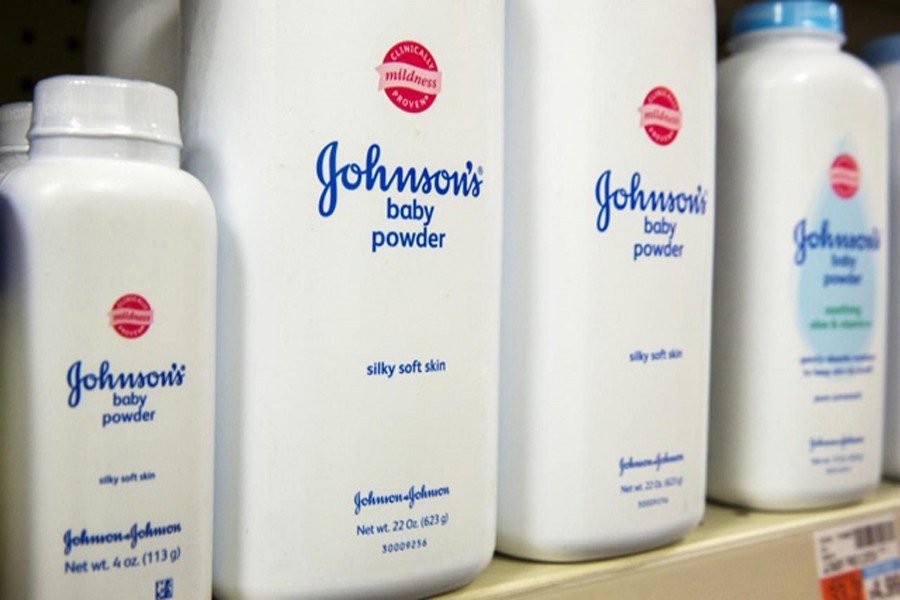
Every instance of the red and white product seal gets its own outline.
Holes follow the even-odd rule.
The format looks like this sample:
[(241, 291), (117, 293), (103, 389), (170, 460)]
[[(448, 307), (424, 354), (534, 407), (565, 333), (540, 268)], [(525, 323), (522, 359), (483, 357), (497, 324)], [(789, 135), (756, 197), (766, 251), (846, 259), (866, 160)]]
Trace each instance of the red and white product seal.
[(120, 335), (125, 338), (132, 339), (140, 337), (145, 334), (153, 322), (154, 313), (148, 301), (139, 294), (125, 294), (117, 300), (109, 312), (109, 318), (110, 326)]
[(403, 41), (390, 48), (386, 54), (381, 65), (376, 67), (379, 77), (378, 90), (384, 90), (387, 96), (395, 106), (408, 113), (421, 113), (431, 107), (442, 88), (442, 75), (433, 56), (426, 47), (416, 41)]
[(838, 197), (847, 201), (856, 194), (860, 185), (860, 174), (858, 165), (855, 159), (849, 154), (841, 154), (835, 158), (830, 168), (829, 179), (833, 190)]
[(640, 126), (644, 129), (651, 140), (658, 145), (667, 146), (675, 140), (682, 126), (682, 114), (675, 94), (667, 88), (660, 86), (650, 91), (645, 98), (643, 104), (639, 109), (640, 117)]

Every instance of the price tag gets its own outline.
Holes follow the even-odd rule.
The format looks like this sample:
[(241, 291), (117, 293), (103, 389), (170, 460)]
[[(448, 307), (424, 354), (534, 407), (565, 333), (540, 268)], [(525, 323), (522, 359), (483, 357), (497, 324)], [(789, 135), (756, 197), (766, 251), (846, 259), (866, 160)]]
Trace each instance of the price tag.
[(873, 600), (900, 599), (900, 556), (896, 534), (895, 520), (893, 516), (885, 515), (874, 519), (815, 533), (818, 571), (823, 600)]

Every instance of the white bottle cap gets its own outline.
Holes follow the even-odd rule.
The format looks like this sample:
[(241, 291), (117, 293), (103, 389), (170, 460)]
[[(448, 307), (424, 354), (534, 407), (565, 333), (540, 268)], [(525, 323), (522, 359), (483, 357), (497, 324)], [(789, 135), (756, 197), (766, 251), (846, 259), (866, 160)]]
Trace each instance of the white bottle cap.
[(32, 118), (32, 104), (28, 102), (17, 102), (0, 106), (0, 153), (16, 152), (20, 153), (27, 152), (29, 146), (27, 136)]
[(181, 148), (181, 142), (176, 94), (170, 89), (151, 82), (91, 76), (57, 76), (40, 81), (35, 88), (34, 111), (29, 139), (57, 136), (96, 137), (117, 137), (152, 141)]

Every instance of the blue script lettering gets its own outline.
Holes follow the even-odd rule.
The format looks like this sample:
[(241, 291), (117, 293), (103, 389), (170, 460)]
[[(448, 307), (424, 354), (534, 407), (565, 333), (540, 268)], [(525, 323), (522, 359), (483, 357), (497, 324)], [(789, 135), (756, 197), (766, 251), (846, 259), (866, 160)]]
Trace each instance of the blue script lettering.
[(684, 461), (684, 455), (679, 453), (670, 455), (668, 451), (664, 453), (658, 453), (655, 458), (640, 459), (636, 460), (630, 456), (627, 458), (621, 457), (619, 461), (620, 477), (624, 475), (626, 471), (633, 469), (638, 469), (654, 467), (657, 472), (665, 465), (671, 463), (676, 463)]
[(800, 265), (805, 263), (808, 251), (820, 249), (828, 250), (837, 249), (851, 251), (877, 251), (880, 246), (880, 234), (878, 228), (873, 228), (872, 233), (849, 233), (841, 232), (835, 233), (831, 231), (829, 220), (824, 220), (818, 230), (807, 232), (807, 220), (801, 219), (794, 228), (794, 241), (797, 247), (795, 255), (795, 264)]
[(317, 160), (317, 177), (323, 187), (319, 202), (319, 214), (326, 218), (334, 214), (341, 189), (352, 191), (362, 187), (369, 192), (375, 189), (385, 192), (391, 191), (424, 194), (448, 195), (479, 198), (483, 180), (480, 166), (476, 172), (471, 161), (465, 162), (465, 170), (451, 171), (444, 169), (389, 167), (380, 164), (382, 148), (377, 144), (370, 145), (366, 154), (365, 164), (350, 162), (342, 165), (338, 160), (338, 141), (332, 141), (321, 150)]
[(855, 445), (860, 445), (865, 443), (865, 438), (860, 436), (855, 436), (845, 435), (839, 438), (823, 438), (819, 437), (810, 439), (810, 452), (814, 451), (818, 448), (826, 448), (837, 447), (843, 449), (848, 446)]
[(412, 509), (418, 501), (450, 495), (450, 488), (445, 486), (437, 488), (428, 488), (423, 484), (418, 488), (413, 484), (406, 493), (380, 494), (376, 494), (373, 490), (369, 490), (368, 494), (364, 494), (360, 491), (357, 491), (353, 498), (354, 504), (354, 514), (358, 516), (364, 507), (402, 503), (408, 503), (409, 508)]
[(186, 373), (186, 365), (179, 365), (173, 362), (167, 371), (152, 371), (148, 372), (116, 373), (111, 372), (110, 361), (103, 361), (96, 373), (91, 372), (83, 374), (81, 360), (73, 363), (67, 371), (67, 380), (70, 390), (68, 398), (68, 404), (72, 409), (80, 405), (83, 391), (102, 390), (115, 390), (181, 386), (184, 382)]
[(175, 523), (159, 526), (148, 521), (143, 527), (135, 523), (128, 532), (116, 531), (100, 533), (89, 533), (86, 529), (82, 529), (80, 533), (75, 533), (70, 529), (66, 531), (63, 538), (65, 556), (69, 556), (74, 548), (96, 545), (114, 544), (124, 542), (130, 542), (130, 546), (133, 550), (138, 544), (139, 540), (163, 536), (168, 536), (180, 533), (182, 529), (181, 523)]
[(646, 191), (642, 188), (642, 177), (639, 171), (632, 174), (629, 188), (614, 188), (611, 183), (612, 171), (606, 170), (598, 179), (595, 188), (595, 197), (600, 208), (597, 220), (597, 230), (604, 233), (609, 226), (611, 209), (622, 211), (626, 210), (646, 212), (655, 212), (706, 215), (708, 191), (698, 185), (696, 191), (692, 193), (656, 190)]

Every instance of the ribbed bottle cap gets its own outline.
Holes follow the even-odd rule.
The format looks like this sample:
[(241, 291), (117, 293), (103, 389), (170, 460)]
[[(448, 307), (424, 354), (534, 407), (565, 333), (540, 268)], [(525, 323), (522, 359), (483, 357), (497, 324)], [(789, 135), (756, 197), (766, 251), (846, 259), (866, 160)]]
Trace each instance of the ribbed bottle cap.
[(788, 0), (776, 2), (760, 2), (741, 7), (735, 13), (732, 21), (731, 36), (734, 37), (752, 32), (777, 29), (782, 30), (819, 31), (842, 35), (844, 34), (842, 9), (837, 3), (818, 0)]
[(118, 137), (151, 141), (181, 147), (181, 141), (178, 116), (177, 95), (170, 89), (151, 82), (91, 76), (57, 76), (40, 81), (35, 88), (34, 113), (29, 139), (52, 136)]
[(28, 102), (17, 102), (0, 106), (0, 152), (27, 152), (29, 146), (27, 136), (32, 118), (32, 104)]
[(872, 66), (879, 66), (890, 63), (900, 61), (900, 33), (878, 38), (868, 43), (864, 48), (862, 52), (862, 58)]

